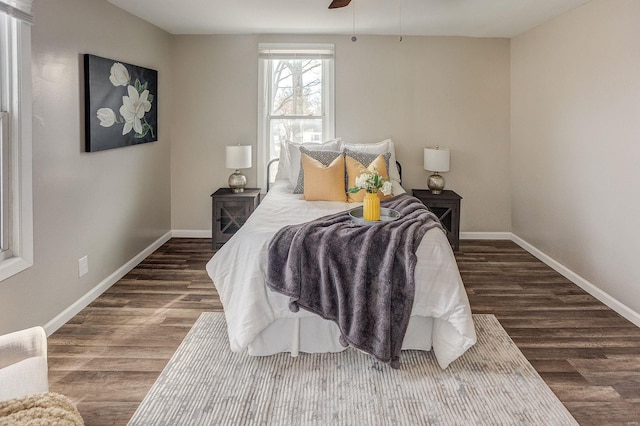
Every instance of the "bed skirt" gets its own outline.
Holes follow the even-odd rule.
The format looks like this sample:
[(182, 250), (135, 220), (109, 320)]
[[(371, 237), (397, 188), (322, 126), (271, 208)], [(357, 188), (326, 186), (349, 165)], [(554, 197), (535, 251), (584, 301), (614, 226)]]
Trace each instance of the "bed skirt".
[[(291, 318), (277, 319), (261, 332), (247, 347), (248, 354), (254, 356), (267, 356), (279, 353), (289, 353), (293, 356), (297, 356), (300, 352), (309, 353), (317, 353), (340, 352), (346, 349), (339, 343), (340, 332), (336, 324), (331, 321), (325, 320), (319, 317), (301, 317), (299, 318)], [(451, 327), (448, 323), (434, 318), (414, 315), (410, 320), (402, 346), (402, 350), (417, 350), (430, 351), (433, 346), (433, 333), (434, 327)], [(446, 333), (451, 337), (456, 333)], [(440, 354), (447, 357), (452, 354)], [(452, 345), (456, 342), (448, 342)]]

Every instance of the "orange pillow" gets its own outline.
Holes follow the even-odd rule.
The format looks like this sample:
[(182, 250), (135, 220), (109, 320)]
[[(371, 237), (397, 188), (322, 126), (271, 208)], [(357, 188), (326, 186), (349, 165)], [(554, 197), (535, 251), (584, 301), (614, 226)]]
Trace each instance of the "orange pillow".
[[(347, 188), (351, 188), (355, 187), (355, 179), (364, 172), (376, 170), (380, 176), (384, 178), (388, 178), (388, 174), (385, 159), (383, 155), (380, 155), (373, 160), (368, 166), (365, 166), (353, 158), (347, 155), (346, 158), (346, 165), (348, 184)], [(356, 193), (348, 193), (348, 202), (362, 202), (365, 194), (365, 190), (361, 190)], [(382, 201), (383, 200), (393, 197), (391, 194), (387, 196), (383, 195), (381, 191), (376, 192)]]
[(306, 154), (301, 153), (301, 162), (304, 173), (304, 199), (310, 201), (337, 201), (346, 202), (346, 195), (344, 185), (345, 179), (344, 164), (344, 156), (340, 155), (327, 166), (325, 166), (319, 161), (312, 158)]

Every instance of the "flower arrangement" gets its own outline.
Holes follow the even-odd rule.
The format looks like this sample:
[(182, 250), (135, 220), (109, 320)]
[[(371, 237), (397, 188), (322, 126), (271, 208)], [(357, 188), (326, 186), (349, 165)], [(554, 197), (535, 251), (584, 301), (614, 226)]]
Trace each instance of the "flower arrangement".
[(148, 89), (148, 82), (142, 83), (137, 78), (132, 85), (129, 72), (125, 66), (120, 62), (116, 62), (111, 66), (109, 81), (116, 87), (122, 86), (126, 87), (127, 95), (122, 97), (122, 105), (119, 109), (120, 116), (119, 119), (111, 108), (101, 108), (97, 110), (97, 117), (102, 127), (110, 127), (116, 124), (123, 124), (122, 135), (126, 135), (133, 130), (135, 133), (135, 138), (144, 138), (149, 132), (153, 137), (154, 133), (154, 128), (146, 121), (145, 114), (151, 110), (152, 104), (154, 98)]
[(356, 193), (363, 189), (368, 193), (376, 193), (380, 190), (385, 196), (391, 194), (392, 190), (392, 184), (388, 178), (389, 177), (381, 177), (376, 170), (371, 171), (363, 171), (355, 180), (355, 187), (349, 188), (349, 193)]

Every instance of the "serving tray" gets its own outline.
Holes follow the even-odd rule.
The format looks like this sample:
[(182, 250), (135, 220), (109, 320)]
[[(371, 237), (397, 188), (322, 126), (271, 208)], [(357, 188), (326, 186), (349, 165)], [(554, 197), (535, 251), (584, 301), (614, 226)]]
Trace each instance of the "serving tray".
[(349, 215), (352, 221), (353, 222), (360, 225), (371, 225), (378, 224), (383, 222), (387, 222), (394, 221), (400, 218), (400, 214), (397, 210), (386, 208), (380, 207), (380, 221), (372, 221), (364, 220), (363, 215), (363, 207), (358, 207), (353, 209), (349, 210)]

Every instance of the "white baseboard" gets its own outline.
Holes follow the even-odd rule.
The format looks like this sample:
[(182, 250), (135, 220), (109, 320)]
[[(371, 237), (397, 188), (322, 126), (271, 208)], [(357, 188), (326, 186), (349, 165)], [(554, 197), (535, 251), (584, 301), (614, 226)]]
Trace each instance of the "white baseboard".
[(110, 275), (82, 297), (75, 302), (61, 313), (46, 324), (44, 326), (47, 336), (49, 336), (81, 311), (114, 284), (137, 266), (141, 262), (171, 238), (173, 232), (169, 231), (154, 242), (125, 264)]
[[(466, 240), (474, 239), (479, 240), (511, 240), (556, 271), (571, 281), (640, 328), (640, 315), (587, 280), (521, 238), (510, 232), (461, 232), (460, 238)], [(44, 326), (48, 336), (54, 332), (77, 314), (110, 287), (123, 277), (137, 265), (171, 238), (211, 238), (211, 230), (173, 230), (165, 234), (104, 280)]]
[(177, 238), (212, 238), (212, 230), (172, 230), (172, 237)]
[(511, 235), (514, 242), (572, 282), (577, 285), (625, 318), (640, 328), (640, 314), (636, 312), (596, 286), (578, 274), (571, 270), (521, 238), (512, 233)]
[(513, 235), (509, 232), (460, 232), (460, 239), (463, 240), (511, 240)]

